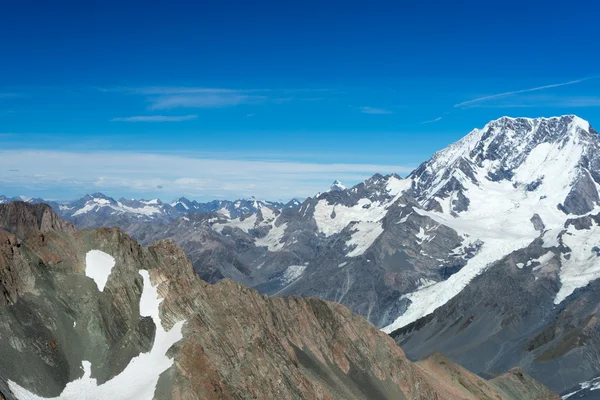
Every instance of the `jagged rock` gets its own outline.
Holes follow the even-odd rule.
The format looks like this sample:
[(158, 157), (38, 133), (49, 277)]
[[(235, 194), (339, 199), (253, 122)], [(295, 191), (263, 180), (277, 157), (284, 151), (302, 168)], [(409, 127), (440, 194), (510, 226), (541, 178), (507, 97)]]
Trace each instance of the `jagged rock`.
[(32, 205), (21, 201), (16, 201), (0, 206), (0, 228), (15, 234), (18, 238), (22, 238), (28, 233), (34, 230), (38, 230), (42, 232), (52, 231), (71, 232), (75, 230), (73, 226), (59, 218), (49, 205), (41, 204)]

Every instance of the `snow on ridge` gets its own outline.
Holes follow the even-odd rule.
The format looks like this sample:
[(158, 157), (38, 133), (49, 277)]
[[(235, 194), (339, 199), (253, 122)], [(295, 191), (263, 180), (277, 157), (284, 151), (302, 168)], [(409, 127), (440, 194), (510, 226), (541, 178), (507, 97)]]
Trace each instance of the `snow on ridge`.
[(402, 193), (411, 188), (412, 183), (412, 179), (408, 178), (404, 179), (399, 178), (393, 175), (388, 179), (386, 186), (387, 192), (392, 196), (396, 196)]
[(347, 189), (347, 187), (337, 180), (335, 180), (328, 191), (330, 192), (333, 191), (342, 191)]
[(115, 259), (110, 255), (99, 250), (90, 250), (86, 255), (86, 264), (85, 275), (93, 279), (97, 286), (99, 291), (103, 291), (110, 275), (115, 265)]
[(137, 214), (140, 215), (151, 216), (155, 214), (159, 214), (162, 212), (159, 208), (149, 205), (151, 203), (143, 203), (148, 205), (141, 207), (135, 207), (127, 206), (120, 202), (113, 204), (109, 200), (101, 198), (93, 198), (87, 202), (83, 207), (75, 211), (71, 216), (73, 217), (93, 211), (99, 211), (102, 207), (107, 207), (117, 212)]
[(231, 216), (230, 212), (227, 208), (223, 207), (218, 210), (215, 212), (228, 217), (226, 218), (231, 218)]
[(585, 390), (593, 391), (598, 390), (600, 390), (600, 377), (597, 377), (593, 379), (592, 380), (580, 383), (580, 388), (577, 390), (566, 395), (562, 396), (562, 400), (566, 400), (566, 399), (570, 398), (576, 394), (581, 392)]
[(356, 257), (363, 254), (383, 232), (382, 221), (386, 214), (389, 207), (398, 200), (402, 193), (411, 187), (412, 179), (400, 179), (392, 175), (387, 180), (385, 189), (392, 198), (384, 202), (374, 201), (367, 198), (360, 198), (355, 206), (347, 206), (340, 204), (329, 204), (327, 199), (320, 199), (315, 206), (313, 215), (319, 231), (326, 236), (337, 234), (346, 228), (349, 224), (354, 223), (351, 238), (346, 242), (347, 248), (351, 249), (347, 256)]
[(356, 230), (346, 244), (348, 248), (354, 248), (346, 255), (349, 257), (356, 257), (363, 254), (375, 241), (384, 231), (381, 222), (368, 222), (362, 221), (357, 223), (353, 226)]
[(143, 279), (143, 288), (139, 306), (140, 310), (140, 316), (151, 316), (156, 328), (153, 346), (149, 352), (140, 354), (132, 359), (122, 372), (105, 383), (98, 385), (97, 380), (91, 377), (91, 362), (82, 360), (83, 377), (68, 383), (61, 394), (57, 397), (51, 398), (44, 398), (36, 395), (12, 381), (8, 380), (8, 386), (18, 400), (92, 400), (103, 399), (126, 400), (152, 400), (160, 375), (173, 365), (173, 359), (166, 355), (167, 351), (176, 343), (183, 338), (182, 328), (185, 321), (179, 321), (168, 331), (164, 330), (160, 317), (159, 308), (162, 299), (158, 296), (157, 286), (153, 286), (148, 271), (140, 270), (139, 272)]
[[(263, 247), (267, 247), (271, 252), (279, 251), (283, 248), (285, 244), (282, 240), (285, 234), (287, 223), (276, 225), (277, 217), (276, 213), (270, 208), (266, 206), (262, 206), (257, 212), (247, 216), (245, 218), (239, 217), (223, 223), (215, 223), (211, 228), (220, 234), (226, 226), (234, 228), (238, 228), (247, 233), (251, 230), (259, 227), (270, 226), (270, 229), (265, 237), (260, 238), (256, 238), (254, 242), (256, 246)], [(258, 219), (258, 212), (260, 212), (263, 218), (261, 222)]]
[(554, 300), (554, 304), (559, 304), (563, 301), (577, 289), (586, 286), (592, 281), (600, 278), (600, 256), (595, 250), (600, 244), (600, 226), (595, 224), (588, 230), (577, 230), (571, 225), (562, 237), (563, 244), (570, 248), (571, 252), (568, 258), (564, 255), (561, 256), (560, 282), (561, 286)]
[(257, 220), (257, 214), (252, 214), (244, 218), (240, 217), (231, 220), (224, 223), (218, 223), (211, 226), (217, 232), (221, 233), (223, 229), (227, 226), (231, 226), (233, 228), (238, 228), (247, 233), (252, 229), (256, 228)]
[(273, 226), (265, 237), (256, 239), (255, 242), (256, 246), (267, 247), (269, 251), (275, 252), (281, 250), (285, 244), (282, 240), (284, 236), (287, 223), (283, 223), (278, 226), (273, 225)]
[(152, 199), (148, 201), (146, 201), (142, 200), (141, 202), (147, 205), (158, 205), (159, 203), (159, 199)]

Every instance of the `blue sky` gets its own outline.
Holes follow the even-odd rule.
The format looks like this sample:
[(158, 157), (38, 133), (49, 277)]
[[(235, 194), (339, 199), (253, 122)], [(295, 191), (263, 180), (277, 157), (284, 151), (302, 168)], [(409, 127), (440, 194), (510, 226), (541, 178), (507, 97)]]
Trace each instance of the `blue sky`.
[(436, 151), (492, 119), (505, 115), (530, 117), (575, 114), (600, 126), (600, 81), (597, 22), (600, 6), (588, 0), (559, 4), (538, 1), (502, 2), (382, 2), (374, 1), (232, 2), (23, 1), (4, 4), (0, 17), (0, 55), (0, 193), (68, 199), (99, 190), (116, 197), (160, 197), (167, 200), (183, 195), (199, 199), (246, 197), (252, 195), (273, 199), (308, 196), (326, 188), (335, 178), (352, 185), (376, 172), (405, 174)]

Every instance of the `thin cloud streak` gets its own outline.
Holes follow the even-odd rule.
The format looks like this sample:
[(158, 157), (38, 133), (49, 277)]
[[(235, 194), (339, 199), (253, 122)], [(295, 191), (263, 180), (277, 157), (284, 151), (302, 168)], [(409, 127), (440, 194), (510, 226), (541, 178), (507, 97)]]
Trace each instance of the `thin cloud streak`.
[(514, 91), (505, 92), (497, 94), (482, 97), (470, 100), (460, 103), (454, 105), (454, 107), (462, 107), (473, 104), (490, 100), (522, 93), (537, 91), (570, 85), (578, 83), (589, 80), (596, 77), (587, 77), (589, 78), (584, 78), (561, 83), (547, 85), (526, 89)]
[(143, 86), (139, 87), (100, 87), (95, 89), (105, 93), (121, 93), (127, 95), (137, 95), (145, 97), (149, 104), (148, 110), (159, 110), (179, 108), (198, 108), (203, 109), (233, 107), (244, 104), (263, 104), (267, 103), (279, 104), (295, 100), (322, 100), (322, 97), (317, 98), (310, 96), (314, 93), (332, 93), (330, 89), (313, 88), (295, 89), (270, 89), (266, 88), (250, 89), (239, 89), (211, 87), (179, 86)]
[(583, 108), (600, 107), (600, 97), (588, 96), (570, 96), (566, 97), (552, 96), (520, 96), (519, 98), (509, 101), (487, 104), (480, 104), (475, 107), (482, 108), (557, 108)]
[(439, 117), (435, 118), (436, 119), (421, 122), (421, 124), (427, 124), (437, 122), (443, 119), (441, 118), (443, 117)]
[(262, 103), (268, 99), (264, 96), (247, 95), (233, 92), (234, 93), (212, 93), (184, 95), (173, 95), (163, 96), (150, 100), (151, 104), (149, 108), (153, 110), (180, 108), (219, 108), (235, 106), (243, 104), (256, 103)]
[(179, 122), (192, 120), (197, 118), (197, 115), (170, 116), (160, 115), (151, 115), (149, 116), (141, 116), (123, 117), (119, 117), (111, 119), (111, 121), (116, 122)]
[(367, 114), (382, 115), (393, 114), (393, 112), (389, 110), (381, 108), (370, 107), (366, 106), (367, 107), (361, 107), (360, 110), (362, 113)]

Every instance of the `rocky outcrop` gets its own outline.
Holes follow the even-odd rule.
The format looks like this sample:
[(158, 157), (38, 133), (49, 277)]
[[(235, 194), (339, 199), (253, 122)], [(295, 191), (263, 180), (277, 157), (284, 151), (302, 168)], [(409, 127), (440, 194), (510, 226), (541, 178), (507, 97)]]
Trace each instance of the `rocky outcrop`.
[[(145, 249), (119, 230), (106, 228), (89, 231), (31, 231), (19, 245), (13, 235), (4, 232), (0, 252), (3, 282), (8, 271), (10, 299), (0, 305), (0, 394), (10, 400), (61, 396), (67, 385), (80, 390), (81, 398), (101, 398), (128, 399), (239, 399), (262, 398), (293, 399), (479, 399), (482, 392), (493, 399), (512, 400), (505, 390), (470, 373), (446, 360), (442, 364), (451, 374), (439, 372), (441, 362), (413, 364), (392, 339), (341, 305), (312, 298), (285, 297), (270, 298), (231, 280), (211, 285), (200, 280), (182, 249), (167, 241), (160, 241)], [(101, 291), (89, 274), (89, 268), (98, 268), (88, 260), (91, 249), (103, 252), (115, 260)], [(141, 366), (137, 359), (153, 352), (167, 341), (167, 336), (180, 330), (171, 347), (164, 350), (166, 359)], [(535, 393), (526, 385), (519, 390), (520, 398), (535, 398), (542, 385), (535, 386)], [(153, 289), (162, 300), (155, 316), (152, 310)], [(147, 378), (158, 364), (162, 365), (155, 380)], [(132, 395), (128, 388), (140, 383), (144, 385)]]
[(54, 231), (65, 232), (72, 232), (76, 229), (72, 225), (62, 220), (48, 205), (39, 203), (34, 205), (20, 201), (16, 201), (6, 204), (0, 204), (0, 229), (3, 229), (14, 234), (19, 238), (23, 238), (28, 233), (34, 230), (38, 230), (42, 232)]

